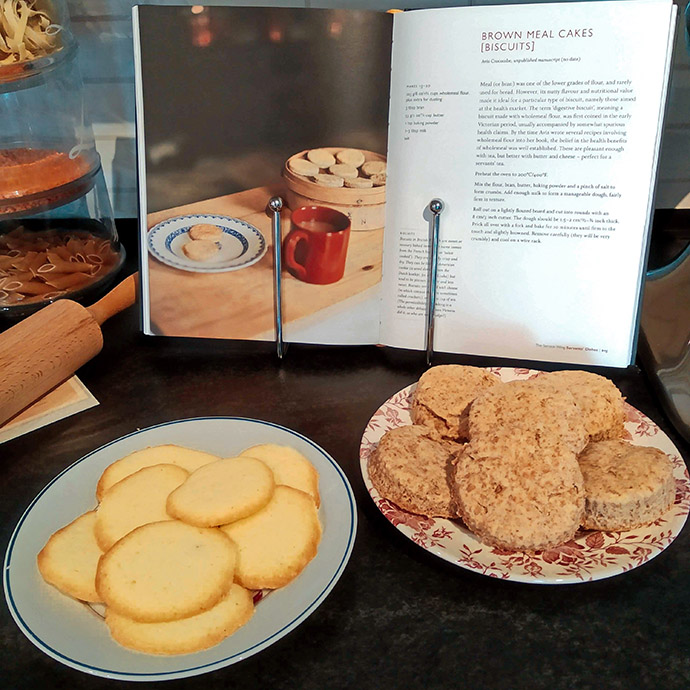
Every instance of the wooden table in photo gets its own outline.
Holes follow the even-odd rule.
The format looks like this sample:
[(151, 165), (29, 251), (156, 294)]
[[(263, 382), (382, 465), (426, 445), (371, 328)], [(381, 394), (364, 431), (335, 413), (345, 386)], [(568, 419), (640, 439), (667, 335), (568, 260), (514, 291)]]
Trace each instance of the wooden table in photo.
[[(265, 211), (271, 196), (285, 196), (284, 188), (278, 185), (257, 188), (149, 214), (147, 221), (149, 230), (157, 224), (168, 219), (187, 214), (217, 214), (240, 219), (256, 227), (264, 235), (268, 249), (259, 262), (245, 268), (219, 273), (197, 273), (176, 269), (162, 263), (149, 254), (148, 258), (151, 325), (155, 332), (165, 335), (196, 337), (270, 340), (274, 339), (273, 249), (271, 216)], [(346, 308), (351, 300), (381, 281), (383, 229), (351, 233), (344, 277), (332, 285), (313, 285), (299, 281), (283, 270), (283, 320), (286, 325), (307, 317), (314, 317), (319, 311)], [(282, 214), (283, 238), (290, 229), (290, 212), (286, 207)]]

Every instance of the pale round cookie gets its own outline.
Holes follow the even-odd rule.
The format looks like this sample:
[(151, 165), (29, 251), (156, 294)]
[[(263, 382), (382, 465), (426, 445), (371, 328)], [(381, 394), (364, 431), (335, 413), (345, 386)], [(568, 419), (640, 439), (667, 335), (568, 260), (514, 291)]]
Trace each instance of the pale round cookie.
[(232, 582), (237, 556), (235, 546), (220, 529), (195, 527), (176, 520), (145, 524), (119, 540), (100, 560), (96, 575), (96, 589), (106, 606), (125, 616), (141, 622), (156, 622), (179, 619), (198, 614), (214, 606), (227, 592)]
[(294, 158), (288, 160), (288, 168), (295, 174), (307, 177), (313, 176), (319, 173), (319, 166), (316, 164), (304, 158)]
[(166, 510), (166, 502), (169, 494), (183, 483), (189, 475), (188, 471), (174, 464), (160, 464), (144, 468), (126, 477), (111, 487), (105, 494), (96, 512), (95, 536), (100, 547), (106, 551), (121, 538), (138, 527), (145, 524), (171, 519)]
[(240, 457), (245, 456), (253, 457), (262, 461), (270, 468), (273, 473), (276, 485), (284, 485), (293, 487), (311, 495), (318, 509), (320, 502), (318, 484), (319, 478), (317, 470), (302, 454), (292, 447), (273, 444), (262, 444), (248, 448), (240, 453)]
[(221, 528), (238, 547), (238, 556), (235, 580), (241, 585), (249, 589), (272, 589), (284, 586), (297, 577), (316, 554), (321, 535), (321, 527), (313, 498), (303, 492), (288, 486), (277, 486), (273, 497), (266, 507), (251, 516), (232, 523)]
[(204, 239), (192, 240), (186, 243), (182, 246), (182, 250), (187, 257), (195, 261), (205, 261), (211, 258), (219, 251), (219, 248), (215, 241)]
[(387, 178), (386, 173), (378, 173), (372, 174), (369, 178), (372, 182), (374, 186), (385, 186)]
[(364, 189), (371, 188), (375, 185), (372, 180), (368, 178), (356, 177), (357, 178), (345, 179), (344, 182), (344, 186), (350, 188), (355, 188)]
[(387, 166), (386, 162), (382, 161), (366, 161), (361, 167), (361, 172), (368, 177), (375, 175), (383, 174), (385, 175), (387, 170)]
[(96, 571), (102, 552), (95, 538), (94, 530), (96, 519), (95, 510), (82, 515), (52, 535), (37, 557), (38, 568), (44, 580), (66, 594), (80, 600), (91, 602), (103, 602), (95, 587)]
[(449, 479), (450, 464), (454, 453), (461, 449), (460, 445), (431, 439), (426, 429), (420, 426), (404, 426), (389, 430), (383, 436), (369, 458), (368, 467), (371, 482), (382, 497), (391, 501), (404, 510), (429, 517), (457, 517)]
[(342, 163), (358, 169), (365, 161), (365, 157), (363, 152), (357, 149), (344, 149), (335, 153), (335, 157), (338, 163)]
[(210, 240), (214, 241), (220, 239), (223, 235), (223, 231), (219, 226), (208, 223), (199, 223), (201, 224), (196, 224), (190, 227), (188, 234), (193, 240)]
[(624, 440), (616, 439), (590, 443), (578, 459), (584, 479), (586, 497), (585, 512), (582, 524), (583, 528), (611, 531), (627, 530), (652, 523), (664, 514), (674, 502), (676, 492), (672, 461), (661, 449), (634, 445)]
[(232, 584), (227, 594), (211, 608), (201, 613), (180, 620), (149, 623), (136, 621), (121, 615), (107, 607), (105, 614), (105, 621), (114, 640), (125, 647), (150, 654), (170, 655), (192, 653), (212, 647), (233, 633), (247, 622), (252, 616), (254, 612), (252, 593), (237, 584)]
[(467, 445), (455, 460), (453, 476), (454, 493), (461, 517), (468, 527), (484, 543), (507, 550), (538, 551), (554, 547), (572, 539), (580, 525), (584, 509), (584, 483), (575, 454), (563, 448), (551, 451), (540, 450), (536, 452), (517, 446), (496, 456), (472, 456)]
[(328, 151), (324, 149), (312, 149), (307, 152), (307, 159), (321, 169), (325, 169), (336, 163), (336, 158)]
[(340, 177), (344, 179), (353, 179), (358, 177), (358, 172), (356, 168), (350, 165), (343, 163), (337, 163), (328, 167), (328, 171), (332, 174)]
[(320, 173), (312, 176), (313, 181), (323, 186), (336, 188), (339, 187), (343, 187), (344, 183), (343, 178), (329, 173)]
[(540, 449), (548, 451), (564, 449), (576, 454), (582, 451), (587, 442), (587, 435), (582, 418), (582, 414), (573, 397), (567, 390), (560, 390), (541, 384), (538, 379), (513, 381), (496, 385), (481, 393), (472, 403), (469, 410), (469, 432), (472, 454), (497, 457), (516, 448), (522, 448), (533, 451)]
[(166, 509), (169, 515), (199, 527), (212, 527), (226, 524), (251, 515), (262, 508), (270, 501), (275, 489), (275, 481), (271, 469), (261, 460), (251, 457), (235, 457), (224, 459), (205, 465), (190, 474), (186, 481), (168, 496)]
[(500, 379), (489, 371), (478, 367), (455, 365), (439, 365), (430, 368), (421, 376), (414, 391), (411, 406), (412, 423), (423, 425), (439, 437), (454, 440), (468, 440), (468, 413), (470, 404), (482, 392), (500, 383)]
[(204, 465), (220, 459), (219, 457), (205, 452), (169, 444), (149, 447), (136, 451), (114, 462), (105, 469), (98, 482), (96, 493), (96, 497), (100, 501), (105, 493), (111, 486), (125, 477), (145, 467), (158, 464), (175, 464), (185, 469), (190, 473)]
[(542, 374), (537, 380), (570, 391), (582, 413), (585, 428), (591, 441), (620, 438), (624, 434), (626, 417), (624, 399), (620, 392), (613, 382), (602, 376), (587, 371), (574, 370), (570, 371), (560, 371)]

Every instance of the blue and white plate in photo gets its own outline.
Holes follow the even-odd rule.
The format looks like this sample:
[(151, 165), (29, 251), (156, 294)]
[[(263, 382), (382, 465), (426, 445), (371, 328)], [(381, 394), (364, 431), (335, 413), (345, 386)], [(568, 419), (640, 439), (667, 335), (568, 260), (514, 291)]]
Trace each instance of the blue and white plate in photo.
[[(265, 238), (257, 228), (242, 220), (221, 215), (205, 214), (191, 214), (172, 218), (157, 224), (148, 233), (147, 242), (150, 253), (158, 260), (174, 268), (193, 272), (210, 273), (231, 271), (247, 267), (259, 261), (265, 253), (267, 248)], [(223, 233), (215, 242), (219, 250), (207, 260), (193, 260), (184, 253), (183, 246), (192, 240), (188, 234), (191, 227), (202, 223), (216, 225)]]
[[(16, 624), (35, 646), (60, 663), (88, 674), (119, 680), (136, 681), (172, 680), (211, 672), (243, 660), (265, 649), (297, 627), (324, 601), (344, 571), (353, 548), (357, 522), (354, 496), (346, 476), (332, 457), (312, 441), (298, 433), (269, 422), (235, 417), (208, 417), (170, 422), (145, 429), (113, 441), (86, 455), (65, 469), (47, 485), (31, 503), (19, 521), (10, 540), (4, 562), (3, 582), (7, 604)], [(304, 455), (318, 470), (321, 504), (318, 512), (323, 532), (317, 554), (296, 579), (284, 587), (271, 592), (257, 603), (253, 617), (243, 627), (214, 647), (195, 653), (173, 656), (160, 656), (131, 651), (117, 644), (110, 636), (104, 620), (90, 607), (61, 593), (43, 580), (37, 568), (36, 557), (51, 535), (83, 513), (96, 507), (95, 491), (98, 480), (105, 468), (117, 459), (148, 446), (170, 444), (188, 447), (225, 457), (234, 456), (250, 446), (264, 443), (292, 446)]]

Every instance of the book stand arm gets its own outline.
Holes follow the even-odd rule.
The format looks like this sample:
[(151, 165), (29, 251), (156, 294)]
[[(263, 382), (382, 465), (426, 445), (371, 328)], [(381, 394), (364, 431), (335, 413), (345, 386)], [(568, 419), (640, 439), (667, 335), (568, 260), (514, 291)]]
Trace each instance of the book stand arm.
[(429, 246), (429, 267), (427, 291), (426, 324), (426, 357), (427, 365), (430, 365), (433, 352), (434, 327), (435, 323), (435, 309), (437, 282), (438, 258), (438, 251), (440, 227), (440, 215), (444, 207), (443, 202), (439, 199), (433, 199), (429, 205), (431, 216)]
[(272, 215), (272, 226), (274, 261), (274, 315), (275, 333), (276, 353), (279, 359), (283, 359), (286, 349), (283, 339), (282, 302), (282, 245), (281, 222), (281, 211), (283, 207), (283, 201), (281, 197), (276, 196), (271, 198), (268, 204), (268, 208)]

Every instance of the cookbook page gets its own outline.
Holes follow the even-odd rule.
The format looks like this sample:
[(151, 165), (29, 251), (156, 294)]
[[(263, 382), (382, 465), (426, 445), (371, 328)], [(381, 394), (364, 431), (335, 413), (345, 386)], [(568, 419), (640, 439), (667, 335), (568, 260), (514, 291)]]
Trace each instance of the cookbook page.
[(193, 5), (189, 6), (138, 6), (134, 11), (141, 234), (143, 324), (146, 334), (205, 338), (274, 340), (274, 247), (269, 200), (282, 198), (282, 310), (284, 339), (295, 342), (350, 344), (378, 342), (385, 193), (385, 179), (377, 183), (365, 173), (367, 164), (385, 165), (387, 136), (392, 16), (381, 12)]
[(669, 62), (674, 8), (665, 0), (633, 0), (629, 2), (593, 2), (427, 10), (396, 15), (394, 26), (382, 330), (384, 344), (423, 349), (427, 281), (428, 203), (438, 197), (446, 205), (441, 215), (435, 346), (440, 351), (622, 367), (632, 362)]

